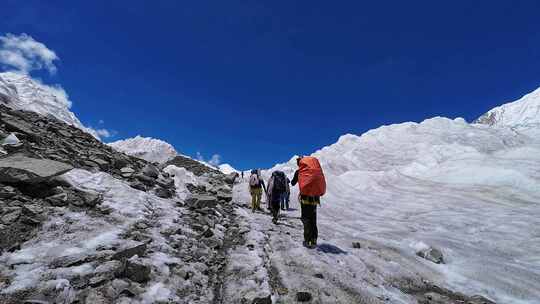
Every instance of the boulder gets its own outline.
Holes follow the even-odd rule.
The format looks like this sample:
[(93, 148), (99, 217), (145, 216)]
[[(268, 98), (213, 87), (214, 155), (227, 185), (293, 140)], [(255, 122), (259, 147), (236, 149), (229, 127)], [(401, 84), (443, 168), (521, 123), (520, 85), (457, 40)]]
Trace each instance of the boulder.
[(148, 164), (143, 168), (142, 173), (146, 176), (157, 179), (159, 175), (159, 171), (157, 167), (151, 164)]
[(140, 256), (139, 257), (143, 256), (146, 252), (147, 246), (145, 243), (137, 242), (128, 242), (130, 243), (123, 244), (112, 257), (113, 260), (121, 260), (128, 259), (136, 255)]
[(163, 198), (171, 198), (173, 196), (173, 192), (167, 189), (163, 188), (157, 188), (155, 191), (155, 193), (158, 197)]
[(252, 304), (272, 304), (272, 300), (271, 295), (269, 295), (265, 297), (258, 297), (253, 299)]
[(152, 187), (155, 185), (156, 181), (156, 180), (143, 174), (136, 174), (134, 177), (139, 181), (143, 183), (144, 185)]
[(97, 157), (93, 157), (89, 159), (91, 160), (89, 161), (93, 162), (98, 165), (98, 167), (102, 170), (106, 170), (109, 168), (110, 164), (109, 162), (101, 158)]
[(361, 243), (359, 242), (353, 242), (352, 245), (352, 247), (356, 249), (360, 249), (361, 247)]
[(26, 204), (24, 205), (23, 205), (22, 209), (24, 213), (25, 214), (32, 217), (40, 217), (44, 210), (40, 205), (34, 204)]
[(93, 207), (100, 203), (101, 202), (103, 198), (102, 197), (99, 193), (89, 192), (81, 192), (83, 193), (81, 195), (83, 199), (85, 204), (89, 206)]
[(130, 183), (130, 187), (131, 187), (138, 190), (142, 191), (146, 191), (147, 189), (145, 185), (139, 181), (137, 180), (138, 181), (134, 181)]
[(7, 225), (11, 224), (16, 221), (17, 221), (21, 214), (22, 213), (21, 208), (17, 208), (2, 216), (0, 220), (3, 224)]
[(132, 258), (127, 260), (125, 269), (124, 274), (127, 278), (135, 282), (142, 283), (146, 282), (150, 280), (151, 266), (143, 261), (139, 258)]
[(53, 160), (32, 158), (21, 154), (14, 154), (0, 159), (0, 182), (17, 183), (23, 182), (26, 183), (38, 183), (59, 175), (63, 174), (74, 168), (70, 165)]
[(218, 191), (220, 192), (217, 192), (217, 198), (226, 202), (231, 202), (232, 200), (232, 195), (231, 193), (227, 193), (222, 191)]
[(438, 264), (444, 264), (444, 259), (443, 255), (441, 251), (435, 248), (430, 247), (417, 252), (418, 256), (435, 263)]
[(129, 167), (124, 167), (120, 169), (121, 175), (126, 178), (131, 177), (135, 172), (135, 170), (133, 168)]
[(102, 284), (107, 281), (109, 281), (122, 274), (124, 270), (124, 265), (122, 262), (113, 260), (114, 261), (109, 261), (104, 263), (100, 265), (95, 269), (93, 273), (93, 277), (90, 279), (89, 284), (93, 287), (98, 286)]
[(311, 293), (307, 292), (297, 292), (296, 297), (297, 301), (300, 302), (306, 302), (311, 301), (312, 297)]
[(191, 207), (198, 209), (209, 208), (214, 208), (217, 204), (217, 198), (213, 196), (203, 195), (196, 195), (192, 196), (186, 200), (186, 204)]
[(46, 198), (46, 199), (51, 205), (60, 207), (63, 206), (67, 206), (69, 202), (68, 201), (68, 194), (66, 193), (60, 193)]
[(15, 188), (14, 188), (10, 186), (0, 186), (0, 199), (5, 199), (10, 198), (16, 195), (17, 194)]
[(224, 181), (228, 184), (233, 185), (236, 179), (239, 175), (237, 172), (233, 172), (231, 173), (226, 175), (224, 179)]

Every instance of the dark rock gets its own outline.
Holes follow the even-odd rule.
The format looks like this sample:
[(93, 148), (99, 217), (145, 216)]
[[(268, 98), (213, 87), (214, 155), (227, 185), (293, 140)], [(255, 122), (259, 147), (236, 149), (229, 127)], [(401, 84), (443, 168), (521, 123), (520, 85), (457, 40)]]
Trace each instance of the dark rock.
[(107, 170), (109, 168), (110, 164), (109, 162), (103, 159), (96, 157), (94, 157), (90, 159), (90, 161), (96, 163), (100, 169), (105, 170)]
[(214, 208), (217, 204), (217, 198), (213, 196), (203, 195), (194, 195), (186, 200), (186, 204), (191, 207), (197, 209), (210, 208)]
[(22, 212), (21, 208), (17, 208), (6, 214), (2, 216), (0, 220), (3, 224), (8, 225), (18, 220)]
[(14, 154), (0, 159), (0, 182), (18, 183), (22, 182), (29, 183), (35, 183), (44, 181), (51, 178), (65, 173), (74, 168), (70, 165), (52, 160), (31, 158), (21, 154)]
[(224, 179), (225, 182), (230, 185), (233, 185), (236, 179), (237, 179), (239, 175), (237, 172), (233, 172), (231, 173), (226, 175)]
[(73, 135), (69, 132), (65, 130), (61, 129), (57, 130), (57, 132), (58, 133), (63, 136), (66, 137), (71, 138), (72, 136)]
[(444, 259), (443, 255), (441, 251), (435, 248), (428, 248), (417, 252), (418, 256), (435, 263), (438, 264), (444, 264)]
[(232, 195), (231, 193), (227, 193), (220, 191), (218, 192), (217, 193), (217, 198), (226, 202), (231, 202), (232, 200)]
[(163, 198), (171, 198), (173, 196), (173, 192), (167, 189), (163, 188), (157, 188), (155, 191), (155, 193), (158, 197)]
[(296, 297), (297, 301), (300, 302), (307, 302), (311, 300), (312, 298), (312, 297), (311, 293), (307, 292), (297, 292)]
[(83, 264), (90, 260), (90, 257), (86, 254), (75, 254), (77, 255), (63, 256), (54, 259), (50, 264), (51, 269), (52, 268), (63, 268), (67, 267), (78, 266)]
[(99, 265), (94, 271), (93, 276), (88, 283), (93, 287), (99, 286), (100, 285), (115, 278), (116, 276), (120, 276), (124, 271), (124, 264), (119, 261), (109, 261)]
[(5, 199), (10, 198), (16, 195), (17, 194), (15, 188), (14, 188), (10, 186), (0, 186), (0, 199)]
[(321, 279), (324, 279), (324, 275), (321, 273), (317, 273), (313, 275), (315, 276), (314, 277)]
[(130, 163), (129, 159), (119, 154), (118, 154), (114, 156), (113, 161), (113, 165), (116, 169), (120, 169), (128, 166)]
[(144, 175), (152, 178), (157, 179), (159, 175), (159, 171), (156, 166), (155, 166), (151, 164), (147, 164), (143, 169), (142, 172)]
[(212, 229), (210, 228), (209, 228), (205, 230), (202, 234), (203, 237), (208, 238), (214, 236), (214, 233)]
[(156, 182), (160, 187), (167, 188), (167, 189), (175, 187), (174, 186), (174, 180), (170, 178), (165, 178), (161, 177), (156, 180)]
[(130, 187), (131, 187), (138, 190), (142, 191), (146, 191), (147, 189), (145, 185), (139, 181), (134, 181), (130, 183)]
[(46, 198), (46, 199), (51, 205), (60, 207), (63, 206), (67, 206), (68, 204), (68, 194), (66, 193), (60, 193)]
[(156, 180), (143, 174), (137, 174), (133, 176), (139, 181), (143, 183), (144, 185), (152, 187), (156, 184)]
[(101, 202), (103, 198), (99, 193), (89, 192), (82, 192), (81, 195), (83, 199), (85, 204), (89, 206), (93, 207), (100, 203)]
[(361, 247), (361, 243), (359, 242), (353, 242), (352, 245), (352, 247), (356, 249), (360, 249)]
[(252, 304), (272, 304), (272, 302), (271, 295), (269, 295), (265, 297), (258, 297), (253, 299)]
[(142, 283), (149, 281), (150, 279), (151, 268), (150, 265), (144, 262), (141, 259), (134, 258), (127, 260), (125, 269), (124, 273), (125, 277), (126, 277), (135, 282)]
[(97, 205), (96, 210), (105, 215), (111, 214), (113, 210), (111, 207), (103, 205)]
[(123, 177), (131, 177), (135, 172), (135, 170), (133, 168), (129, 167), (124, 167), (120, 169), (120, 171)]
[(136, 255), (140, 257), (144, 256), (146, 252), (148, 246), (144, 243), (136, 242), (131, 242), (127, 244), (125, 244), (119, 249), (117, 251), (113, 256), (112, 259), (117, 260), (129, 259), (130, 258)]

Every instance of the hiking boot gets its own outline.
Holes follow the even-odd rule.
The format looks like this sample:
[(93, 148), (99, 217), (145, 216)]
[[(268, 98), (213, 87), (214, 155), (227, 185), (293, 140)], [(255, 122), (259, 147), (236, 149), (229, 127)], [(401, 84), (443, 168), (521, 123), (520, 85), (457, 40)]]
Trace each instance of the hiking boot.
[(273, 218), (272, 221), (276, 226), (278, 224), (278, 220), (275, 218)]

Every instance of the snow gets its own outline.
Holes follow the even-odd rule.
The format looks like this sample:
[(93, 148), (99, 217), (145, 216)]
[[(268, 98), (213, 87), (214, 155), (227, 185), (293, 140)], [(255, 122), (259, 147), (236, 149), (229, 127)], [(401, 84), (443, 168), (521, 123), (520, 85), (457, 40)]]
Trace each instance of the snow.
[[(298, 210), (284, 213), (284, 225), (278, 226), (269, 239), (270, 245), (275, 248), (270, 259), (280, 271), (287, 286), (294, 286), (296, 290), (307, 287), (300, 281), (316, 285), (322, 282), (313, 282), (313, 272), (321, 270), (344, 290), (355, 291), (350, 294), (341, 294), (337, 291), (330, 291), (330, 295), (319, 295), (331, 302), (347, 303), (360, 295), (366, 298), (387, 297), (395, 301), (412, 302), (411, 298), (398, 289), (388, 287), (390, 282), (400, 278), (421, 276), (442, 286), (471, 295), (480, 294), (501, 303), (538, 303), (540, 296), (536, 283), (540, 281), (540, 242), (536, 241), (540, 232), (540, 170), (540, 140), (506, 127), (492, 127), (480, 124), (468, 124), (462, 119), (453, 120), (437, 117), (418, 123), (406, 123), (380, 127), (359, 136), (349, 134), (341, 137), (338, 142), (313, 153), (320, 161), (326, 175), (328, 187), (318, 214), (320, 239), (319, 250), (307, 251), (300, 246), (302, 237)], [(417, 257), (415, 253), (430, 246), (441, 249), (448, 264), (438, 265)], [(296, 168), (296, 156), (289, 161), (262, 172), (266, 180), (274, 170), (282, 170), (291, 177)], [(272, 228), (268, 217), (255, 214), (251, 229), (265, 231)], [(247, 182), (235, 187), (235, 199), (248, 205), (250, 201)], [(296, 197), (299, 191), (294, 186), (291, 196), (291, 207), (299, 209)], [(363, 248), (355, 251), (350, 246), (353, 241), (361, 242)], [(324, 252), (333, 250), (342, 254)], [(290, 266), (292, 258), (296, 266)]]
[(222, 164), (218, 166), (219, 171), (220, 171), (225, 174), (231, 174), (229, 173), (240, 172), (238, 171), (230, 165), (228, 164)]
[(46, 85), (24, 73), (16, 72), (4, 72), (0, 74), (0, 104), (4, 104), (10, 108), (35, 112), (45, 116), (49, 115), (53, 116), (57, 119), (91, 134), (95, 137), (99, 138), (95, 131), (84, 126), (70, 109), (71, 103), (66, 92), (60, 86), (52, 86)]
[(480, 117), (477, 121), (479, 123), (485, 124), (496, 127), (511, 127), (519, 132), (528, 133), (531, 131), (535, 135), (540, 135), (538, 131), (540, 128), (540, 87), (534, 91), (523, 96), (523, 97), (516, 101), (504, 104), (489, 111)]
[(0, 142), (1, 145), (16, 145), (20, 143), (20, 141), (16, 136), (16, 135), (12, 133), (10, 134)]
[(174, 147), (167, 142), (149, 137), (142, 137), (138, 135), (136, 137), (117, 141), (107, 144), (116, 150), (151, 162), (164, 163), (178, 155), (178, 154)]

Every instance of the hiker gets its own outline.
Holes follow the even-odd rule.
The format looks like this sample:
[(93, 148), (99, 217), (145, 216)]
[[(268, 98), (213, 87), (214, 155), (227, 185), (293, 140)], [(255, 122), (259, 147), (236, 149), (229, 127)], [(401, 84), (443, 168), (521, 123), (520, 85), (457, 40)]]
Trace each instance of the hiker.
[(297, 162), (298, 168), (295, 172), (291, 185), (295, 186), (298, 182), (300, 190), (299, 198), (301, 207), (301, 217), (304, 228), (304, 240), (303, 245), (308, 248), (312, 249), (316, 247), (318, 235), (317, 222), (317, 207), (320, 203), (320, 197), (324, 195), (326, 191), (326, 183), (323, 171), (318, 160), (314, 157), (298, 157)]
[(244, 171), (241, 172), (241, 178), (243, 182), (244, 179)]
[(274, 171), (271, 176), (268, 182), (268, 190), (267, 194), (269, 207), (272, 213), (273, 218), (272, 222), (277, 225), (279, 213), (281, 200), (283, 196), (287, 190), (287, 179), (285, 175), (282, 171)]
[(288, 177), (286, 177), (286, 191), (282, 194), (280, 202), (281, 204), (281, 210), (289, 210), (290, 192), (290, 181)]
[[(255, 210), (261, 210), (260, 205), (261, 201), (262, 191), (265, 186), (264, 182), (261, 177), (260, 179), (259, 172), (259, 171), (255, 169), (251, 171), (251, 175), (249, 181), (249, 188), (252, 199), (252, 212), (255, 212)], [(266, 193), (266, 188), (265, 191)]]

